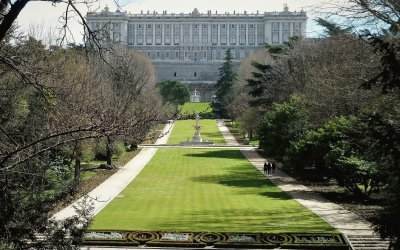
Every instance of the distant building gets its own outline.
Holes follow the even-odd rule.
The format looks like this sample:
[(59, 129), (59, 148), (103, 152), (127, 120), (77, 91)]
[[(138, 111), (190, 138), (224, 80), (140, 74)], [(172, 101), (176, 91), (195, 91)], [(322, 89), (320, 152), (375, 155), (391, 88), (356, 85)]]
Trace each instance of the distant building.
[(120, 11), (112, 12), (106, 7), (103, 11), (96, 13), (88, 13), (86, 18), (89, 25), (93, 30), (104, 28), (108, 30), (110, 38), (117, 42), (137, 50), (147, 55), (155, 65), (157, 73), (157, 80), (162, 81), (170, 79), (175, 79), (188, 84), (191, 94), (195, 89), (200, 94), (200, 101), (211, 101), (215, 93), (214, 86), (218, 78), (218, 69), (223, 61), (226, 50), (230, 48), (236, 65), (238, 65), (242, 59), (263, 47), (265, 43), (272, 44), (280, 44), (287, 41), (293, 36), (301, 36), (305, 37), (307, 17), (305, 11), (295, 12), (289, 12), (287, 5), (282, 12), (246, 13), (220, 13), (209, 11), (201, 13), (195, 8), (192, 13), (186, 14), (182, 13), (178, 14), (165, 11), (161, 14), (156, 12), (151, 13), (129, 14)]

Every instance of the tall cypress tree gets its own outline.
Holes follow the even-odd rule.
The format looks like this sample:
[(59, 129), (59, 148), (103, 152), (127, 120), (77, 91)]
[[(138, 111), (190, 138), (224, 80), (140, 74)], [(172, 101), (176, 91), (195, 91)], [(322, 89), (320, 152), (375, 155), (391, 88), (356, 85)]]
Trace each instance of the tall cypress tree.
[(232, 101), (227, 97), (230, 91), (237, 80), (237, 74), (234, 70), (234, 67), (232, 61), (233, 58), (231, 53), (231, 49), (228, 49), (225, 54), (224, 62), (219, 69), (219, 79), (216, 85), (217, 90), (216, 93), (216, 99), (213, 104), (214, 111), (223, 117), (227, 117), (227, 111), (226, 106)]

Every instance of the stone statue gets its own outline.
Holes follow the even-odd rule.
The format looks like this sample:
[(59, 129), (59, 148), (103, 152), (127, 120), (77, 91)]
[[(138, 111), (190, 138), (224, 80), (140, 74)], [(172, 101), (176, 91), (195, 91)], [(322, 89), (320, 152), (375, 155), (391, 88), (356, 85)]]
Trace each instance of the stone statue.
[(202, 139), (200, 134), (201, 124), (200, 126), (199, 121), (200, 117), (198, 113), (196, 113), (195, 120), (196, 118), (196, 122), (194, 126), (195, 130), (194, 136), (192, 138), (192, 142), (202, 142)]

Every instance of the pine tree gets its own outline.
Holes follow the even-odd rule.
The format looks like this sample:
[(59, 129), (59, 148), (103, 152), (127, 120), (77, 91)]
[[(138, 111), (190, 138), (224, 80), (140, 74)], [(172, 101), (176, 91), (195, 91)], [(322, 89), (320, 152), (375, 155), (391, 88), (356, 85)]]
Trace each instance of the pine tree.
[(217, 90), (216, 93), (216, 99), (213, 104), (214, 111), (223, 117), (227, 117), (227, 112), (226, 108), (230, 102), (229, 94), (233, 86), (237, 80), (237, 74), (234, 70), (234, 66), (232, 62), (233, 57), (229, 48), (225, 55), (224, 62), (219, 69), (219, 79), (216, 85)]
[(257, 70), (252, 72), (252, 78), (246, 80), (247, 84), (249, 88), (249, 95), (254, 98), (249, 101), (249, 105), (252, 107), (257, 107), (261, 105), (272, 105), (272, 100), (266, 96), (267, 89), (267, 85), (274, 81), (273, 66), (254, 62), (253, 61), (252, 66)]

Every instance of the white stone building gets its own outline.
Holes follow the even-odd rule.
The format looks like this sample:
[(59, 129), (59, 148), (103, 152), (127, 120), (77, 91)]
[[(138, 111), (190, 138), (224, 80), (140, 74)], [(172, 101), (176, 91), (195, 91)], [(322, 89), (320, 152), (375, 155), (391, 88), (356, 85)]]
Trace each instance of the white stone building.
[(209, 11), (201, 13), (195, 8), (192, 13), (186, 14), (148, 12), (137, 14), (130, 14), (120, 11), (112, 12), (106, 7), (103, 11), (96, 13), (88, 13), (86, 18), (89, 25), (93, 30), (105, 27), (108, 31), (111, 39), (148, 55), (156, 67), (158, 81), (175, 79), (188, 84), (192, 93), (196, 88), (200, 95), (201, 101), (211, 101), (214, 92), (214, 85), (218, 78), (218, 69), (223, 61), (226, 50), (230, 48), (232, 52), (235, 64), (238, 65), (243, 58), (263, 47), (265, 43), (272, 44), (280, 44), (287, 41), (293, 36), (301, 36), (305, 37), (307, 17), (305, 12), (290, 12), (286, 5), (282, 12), (232, 13), (220, 13)]

